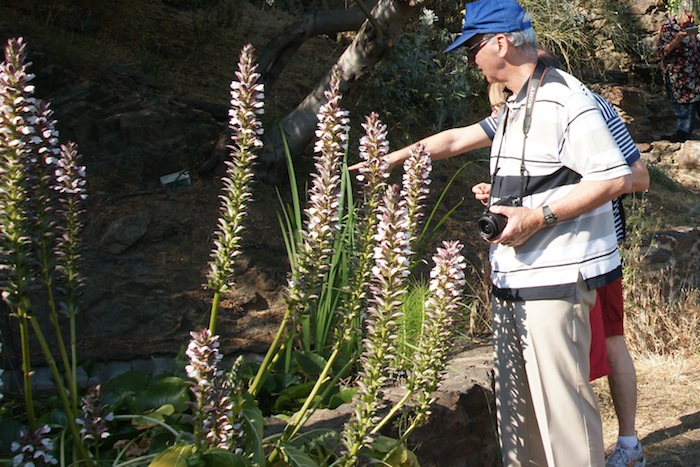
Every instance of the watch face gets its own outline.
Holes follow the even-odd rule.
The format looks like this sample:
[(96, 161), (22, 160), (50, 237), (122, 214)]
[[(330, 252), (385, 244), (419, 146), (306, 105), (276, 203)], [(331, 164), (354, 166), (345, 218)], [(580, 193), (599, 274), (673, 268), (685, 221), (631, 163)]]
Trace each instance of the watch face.
[(543, 207), (544, 220), (544, 224), (550, 226), (548, 225), (553, 225), (557, 220), (556, 216), (552, 213), (548, 206), (544, 206), (546, 207)]

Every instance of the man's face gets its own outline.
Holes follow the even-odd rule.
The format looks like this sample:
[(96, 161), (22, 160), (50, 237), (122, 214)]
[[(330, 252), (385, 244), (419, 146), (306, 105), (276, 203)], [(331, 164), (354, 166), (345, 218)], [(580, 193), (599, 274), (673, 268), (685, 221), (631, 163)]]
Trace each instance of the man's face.
[(486, 43), (484, 39), (485, 36), (482, 34), (477, 34), (468, 41), (465, 47), (466, 47), (467, 51), (466, 50), (467, 61), (470, 66), (476, 66), (475, 60), (477, 56)]
[(680, 22), (682, 27), (687, 27), (694, 20), (692, 12), (687, 11), (683, 10), (681, 15)]
[(479, 34), (468, 41), (466, 45), (467, 49), (467, 58), (469, 66), (479, 69), (484, 75), (488, 82), (493, 82), (490, 71), (491, 66), (490, 65), (494, 58), (495, 36), (491, 34), (487, 35)]

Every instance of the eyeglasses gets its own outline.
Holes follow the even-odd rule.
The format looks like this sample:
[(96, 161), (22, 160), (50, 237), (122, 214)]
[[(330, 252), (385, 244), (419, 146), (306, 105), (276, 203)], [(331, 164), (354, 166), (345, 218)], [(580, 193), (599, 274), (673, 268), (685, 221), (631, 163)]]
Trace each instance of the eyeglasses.
[(466, 55), (468, 60), (473, 60), (482, 47), (494, 37), (493, 35), (488, 35), (483, 37), (480, 41), (476, 43), (471, 46), (467, 47), (467, 53)]

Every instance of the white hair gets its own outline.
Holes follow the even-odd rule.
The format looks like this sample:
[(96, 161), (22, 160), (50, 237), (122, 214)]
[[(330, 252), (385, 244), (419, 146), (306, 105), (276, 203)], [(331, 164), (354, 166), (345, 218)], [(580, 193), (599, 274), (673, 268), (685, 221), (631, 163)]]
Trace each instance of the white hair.
[(681, 0), (678, 7), (678, 11), (680, 12), (684, 12), (693, 13), (695, 9), (695, 1), (693, 0)]
[[(537, 41), (535, 32), (533, 28), (530, 27), (521, 31), (507, 32), (502, 34), (506, 35), (510, 43), (517, 48), (521, 47), (526, 48), (537, 48)], [(529, 13), (524, 13), (523, 22), (531, 22), (531, 17)], [(489, 39), (497, 34), (486, 34), (483, 39)]]

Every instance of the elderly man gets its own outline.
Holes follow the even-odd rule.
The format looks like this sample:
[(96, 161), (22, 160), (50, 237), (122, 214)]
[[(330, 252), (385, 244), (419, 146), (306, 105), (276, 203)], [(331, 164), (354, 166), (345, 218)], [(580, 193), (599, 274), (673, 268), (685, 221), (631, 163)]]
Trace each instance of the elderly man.
[(466, 4), (463, 33), (446, 51), (466, 47), (469, 61), (480, 69), (489, 83), (502, 83), (514, 94), (507, 101), (493, 141), (491, 153), (491, 212), (508, 217), (502, 232), (491, 239), (492, 301), (498, 418), (504, 465), (601, 466), (605, 464), (601, 422), (595, 395), (589, 383), (590, 313), (596, 298), (595, 289), (622, 277), (610, 201), (631, 189), (631, 178), (629, 169), (590, 93), (578, 80), (560, 70), (547, 68), (539, 61), (535, 35), (528, 16), (514, 0), (481, 0)]

